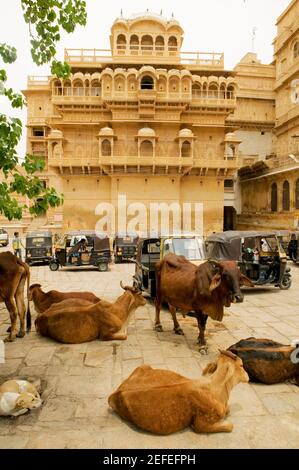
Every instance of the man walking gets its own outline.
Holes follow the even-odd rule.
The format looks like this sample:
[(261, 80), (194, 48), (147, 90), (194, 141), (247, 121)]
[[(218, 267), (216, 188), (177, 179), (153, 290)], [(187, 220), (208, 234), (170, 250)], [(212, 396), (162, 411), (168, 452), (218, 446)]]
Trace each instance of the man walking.
[(13, 242), (12, 240), (12, 245), (14, 253), (14, 255), (18, 257), (22, 260), (22, 252), (21, 248), (23, 245), (19, 236), (19, 234), (20, 233), (16, 232), (14, 234)]

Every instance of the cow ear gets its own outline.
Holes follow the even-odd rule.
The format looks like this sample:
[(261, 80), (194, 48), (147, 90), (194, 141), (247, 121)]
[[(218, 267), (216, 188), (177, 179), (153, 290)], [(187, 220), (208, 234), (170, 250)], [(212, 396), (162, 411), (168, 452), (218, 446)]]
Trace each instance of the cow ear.
[(243, 285), (249, 287), (255, 287), (255, 286), (250, 279), (242, 274), (240, 276), (240, 285)]
[(222, 274), (218, 273), (216, 274), (215, 274), (211, 281), (209, 289), (210, 292), (214, 291), (216, 288), (220, 286), (221, 282), (221, 275)]

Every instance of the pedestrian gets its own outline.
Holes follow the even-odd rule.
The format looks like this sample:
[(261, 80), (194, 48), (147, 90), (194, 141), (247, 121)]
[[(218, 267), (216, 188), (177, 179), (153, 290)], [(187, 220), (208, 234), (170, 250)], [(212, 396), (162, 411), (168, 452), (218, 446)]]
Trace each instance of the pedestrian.
[(22, 260), (22, 252), (21, 247), (24, 247), (19, 236), (19, 232), (14, 232), (14, 237), (12, 242), (13, 252), (14, 250), (14, 255), (18, 257), (18, 258)]

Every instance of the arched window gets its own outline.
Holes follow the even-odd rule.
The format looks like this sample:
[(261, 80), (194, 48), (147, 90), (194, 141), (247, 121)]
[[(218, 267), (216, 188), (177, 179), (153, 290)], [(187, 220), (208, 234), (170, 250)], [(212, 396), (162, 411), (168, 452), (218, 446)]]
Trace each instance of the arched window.
[(130, 49), (133, 50), (138, 50), (139, 46), (139, 39), (137, 35), (132, 35), (130, 38)]
[(154, 89), (154, 81), (152, 77), (150, 76), (143, 76), (141, 80), (141, 88), (142, 90), (147, 89)]
[(226, 86), (223, 82), (220, 87), (220, 97), (221, 99), (225, 99), (226, 97)]
[(124, 34), (119, 34), (117, 38), (117, 49), (122, 50), (124, 50), (126, 47), (126, 38)]
[(164, 49), (164, 40), (163, 36), (157, 36), (155, 41), (155, 45), (156, 51), (163, 51)]
[(189, 141), (185, 141), (182, 143), (182, 147), (181, 152), (182, 157), (191, 157), (191, 145)]
[(197, 83), (196, 83), (192, 85), (192, 95), (197, 98), (200, 98), (201, 96), (201, 85)]
[(149, 51), (153, 49), (153, 40), (152, 36), (148, 35), (143, 35), (141, 41), (141, 49), (144, 51)]
[(271, 211), (273, 212), (277, 212), (278, 203), (277, 198), (277, 184), (275, 183), (274, 182), (271, 186)]
[(170, 36), (168, 42), (168, 47), (169, 51), (177, 51), (177, 38), (174, 36)]
[(293, 49), (293, 56), (295, 60), (299, 55), (299, 41), (297, 41), (294, 46)]
[(213, 83), (209, 85), (208, 92), (208, 98), (217, 99), (218, 97), (218, 88), (217, 84)]
[(235, 90), (234, 86), (230, 85), (229, 87), (228, 85), (227, 92), (227, 98), (230, 99), (234, 99), (235, 95)]
[(53, 93), (55, 96), (60, 95), (62, 95), (62, 91), (61, 82), (59, 80), (55, 80), (53, 84)]
[(289, 211), (290, 209), (290, 191), (289, 182), (287, 181), (286, 180), (283, 184), (283, 191), (282, 206), (284, 211)]
[(91, 85), (91, 86), (90, 93), (91, 91), (91, 96), (101, 96), (101, 84), (99, 80), (92, 80)]
[(101, 150), (102, 157), (103, 156), (111, 156), (111, 142), (107, 139), (106, 139), (102, 141)]
[(84, 95), (84, 91), (83, 82), (80, 80), (75, 80), (73, 83), (73, 96), (82, 96)]
[(297, 179), (295, 187), (295, 208), (298, 209), (299, 209), (299, 179)]
[(153, 155), (153, 146), (152, 142), (148, 140), (143, 140), (140, 146), (140, 155), (143, 156), (152, 157)]

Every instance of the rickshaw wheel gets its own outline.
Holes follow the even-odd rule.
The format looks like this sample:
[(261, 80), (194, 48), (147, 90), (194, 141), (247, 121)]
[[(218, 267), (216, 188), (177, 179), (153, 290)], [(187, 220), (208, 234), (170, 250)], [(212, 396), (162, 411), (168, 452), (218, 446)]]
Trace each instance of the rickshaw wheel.
[(289, 278), (284, 276), (281, 281), (279, 285), (279, 288), (282, 290), (286, 290), (290, 288), (292, 283), (292, 280)]
[(102, 272), (108, 271), (108, 264), (104, 262), (99, 262), (98, 265), (98, 270)]
[(51, 271), (57, 271), (59, 268), (59, 263), (58, 265), (57, 261), (52, 261), (49, 263), (49, 267)]

